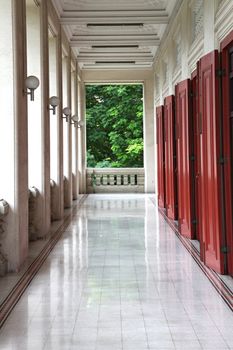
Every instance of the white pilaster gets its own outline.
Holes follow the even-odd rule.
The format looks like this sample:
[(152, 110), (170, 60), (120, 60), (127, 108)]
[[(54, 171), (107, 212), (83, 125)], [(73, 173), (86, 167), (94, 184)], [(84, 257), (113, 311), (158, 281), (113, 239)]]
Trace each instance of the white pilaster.
[(217, 42), (215, 32), (215, 14), (217, 9), (217, 5), (218, 5), (216, 0), (205, 0), (204, 3), (204, 19), (203, 23), (204, 27), (204, 54), (205, 54), (212, 51), (217, 48)]
[(48, 46), (48, 17), (47, 0), (41, 0), (40, 5), (40, 10), (41, 42), (41, 84), (42, 88), (41, 97), (41, 106), (42, 116), (41, 114), (42, 122), (42, 178), (42, 214), (40, 226), (40, 235), (43, 236), (49, 232), (51, 219), (50, 204), (50, 118), (48, 106), (49, 96), (49, 79), (48, 81), (49, 73)]
[(151, 79), (144, 80), (144, 157), (145, 179), (145, 193), (155, 193), (155, 162), (154, 164), (155, 156), (155, 145), (154, 122), (154, 76), (155, 75), (151, 74)]

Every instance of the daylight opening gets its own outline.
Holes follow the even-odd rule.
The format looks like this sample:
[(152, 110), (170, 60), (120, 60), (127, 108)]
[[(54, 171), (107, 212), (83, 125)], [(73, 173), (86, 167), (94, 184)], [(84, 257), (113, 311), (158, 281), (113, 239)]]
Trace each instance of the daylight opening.
[(143, 168), (143, 84), (119, 85), (86, 85), (86, 119), (87, 141), (87, 168)]

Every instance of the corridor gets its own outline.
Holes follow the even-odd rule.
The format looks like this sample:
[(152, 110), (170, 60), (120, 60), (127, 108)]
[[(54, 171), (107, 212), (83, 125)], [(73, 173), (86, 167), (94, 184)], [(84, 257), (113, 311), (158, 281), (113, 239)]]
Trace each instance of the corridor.
[(72, 220), (59, 241), (26, 291), (23, 295), (0, 331), (0, 350), (41, 350), (66, 349), (89, 350), (125, 350), (206, 349), (210, 350), (233, 349), (233, 314), (229, 309), (163, 218), (158, 213), (149, 195), (133, 194), (128, 195), (89, 195), (80, 208), (75, 212)]

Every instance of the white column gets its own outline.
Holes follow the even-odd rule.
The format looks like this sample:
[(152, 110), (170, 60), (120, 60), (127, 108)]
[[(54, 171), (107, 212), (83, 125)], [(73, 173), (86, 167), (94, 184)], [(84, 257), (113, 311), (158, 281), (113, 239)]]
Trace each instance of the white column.
[(58, 95), (60, 102), (59, 107), (58, 105), (56, 113), (58, 129), (57, 131), (58, 135), (58, 145), (57, 143), (58, 151), (58, 166), (57, 173), (58, 171), (57, 178), (57, 195), (56, 193), (57, 201), (57, 215), (56, 219), (62, 219), (64, 214), (64, 192), (63, 173), (64, 175), (63, 166), (63, 130), (62, 107), (63, 92), (62, 85), (62, 40), (61, 25), (58, 32), (57, 41), (57, 77)]
[[(67, 207), (71, 207), (72, 205), (73, 198), (72, 187), (72, 126), (69, 122), (68, 129), (68, 180), (69, 184), (68, 189), (67, 203)], [(68, 64), (68, 104), (71, 109), (72, 102), (71, 101), (72, 96), (71, 98), (71, 49), (69, 49)]]
[(24, 83), (26, 76), (26, 45), (25, 0), (12, 0), (13, 18), (14, 68), (14, 139), (12, 139), (13, 144), (18, 145), (15, 147), (14, 162), (14, 169), (13, 174), (15, 187), (12, 186), (14, 202), (12, 202), (10, 211), (11, 217), (7, 227), (6, 245), (8, 264), (8, 270), (18, 271), (26, 258), (28, 253), (28, 168), (27, 145), (27, 97), (23, 92)]
[(49, 96), (49, 70), (48, 47), (48, 19), (47, 0), (41, 0), (40, 5), (41, 9), (41, 13), (40, 17), (41, 21), (41, 78), (42, 94), (41, 98), (42, 124), (42, 196), (43, 198), (42, 215), (40, 227), (40, 235), (42, 236), (46, 235), (49, 231), (50, 227), (51, 216), (50, 209), (50, 118), (48, 106)]
[[(79, 184), (78, 163), (78, 128), (73, 126), (72, 145), (73, 143), (72, 158), (72, 163), (73, 183), (73, 199), (77, 199), (79, 191), (79, 187), (78, 182)], [(78, 116), (78, 65), (76, 61), (75, 68), (75, 69), (73, 73), (72, 90), (73, 88), (72, 95), (72, 105), (73, 113)]]
[[(79, 166), (80, 182), (79, 180), (80, 188), (80, 193), (86, 193), (86, 126), (84, 126), (79, 129), (78, 140), (79, 138)], [(79, 110), (80, 120), (84, 121), (85, 123), (85, 103), (86, 105), (85, 96), (85, 84), (81, 81), (79, 81), (79, 90), (78, 94), (79, 100)]]
[(181, 19), (181, 78), (182, 80), (186, 79), (190, 77), (190, 73), (189, 69), (188, 58), (189, 47), (190, 43), (191, 29), (190, 23), (192, 23), (191, 19), (191, 15), (188, 2), (184, 3), (184, 8), (182, 12)]
[[(64, 204), (65, 208), (70, 208), (72, 205), (72, 134), (71, 125), (69, 121), (63, 121), (63, 128), (64, 128), (63, 132), (64, 140), (63, 138), (64, 156), (64, 174), (68, 181), (67, 186), (64, 190)], [(63, 108), (68, 106), (71, 110), (71, 53), (69, 48), (68, 55), (63, 58)]]
[(155, 158), (155, 146), (154, 123), (154, 75), (152, 74), (150, 79), (144, 81), (144, 157), (145, 179), (145, 193), (155, 193), (155, 166), (154, 162)]
[[(57, 145), (58, 141), (57, 139), (58, 135), (57, 131), (58, 127), (58, 121), (55, 113), (55, 116), (51, 110), (50, 112), (50, 175), (51, 179), (57, 183), (58, 156), (58, 150)], [(49, 93), (50, 97), (58, 95), (57, 82), (57, 38), (51, 34), (49, 37)], [(57, 113), (57, 108), (56, 111)]]
[(204, 54), (206, 54), (212, 51), (218, 47), (217, 43), (215, 31), (215, 15), (218, 3), (218, 1), (216, 0), (205, 0), (204, 3), (204, 22), (203, 20), (204, 26)]

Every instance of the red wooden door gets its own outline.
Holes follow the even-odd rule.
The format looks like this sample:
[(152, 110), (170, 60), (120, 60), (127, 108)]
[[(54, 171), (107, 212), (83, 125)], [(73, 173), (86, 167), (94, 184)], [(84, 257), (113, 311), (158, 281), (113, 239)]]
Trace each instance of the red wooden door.
[(180, 233), (189, 238), (194, 238), (195, 229), (194, 222), (194, 206), (195, 202), (194, 195), (194, 186), (193, 179), (194, 171), (193, 166), (194, 162), (193, 145), (193, 139), (192, 135), (193, 131), (191, 113), (191, 87), (190, 80), (188, 79), (177, 84), (175, 89), (176, 93), (176, 132), (177, 154), (177, 172), (178, 204), (179, 202), (178, 211), (178, 221)]
[(164, 208), (165, 206), (165, 164), (164, 143), (164, 117), (163, 113), (164, 107), (160, 106), (156, 108), (156, 119), (157, 141), (157, 176), (158, 190), (158, 206)]
[(222, 70), (224, 73), (222, 77), (223, 99), (223, 137), (224, 157), (227, 161), (224, 164), (225, 201), (226, 221), (226, 238), (225, 247), (224, 251), (226, 255), (227, 273), (233, 276), (233, 214), (232, 216), (233, 208), (233, 31), (225, 38), (221, 44), (222, 58)]
[(195, 238), (200, 241), (200, 230), (201, 224), (200, 226), (201, 218), (201, 204), (199, 200), (200, 196), (199, 174), (200, 172), (200, 152), (198, 122), (199, 111), (198, 102), (198, 68), (191, 74), (191, 91), (192, 109), (193, 131), (193, 138), (194, 160), (194, 181), (195, 203), (195, 219), (196, 223), (195, 230)]
[(219, 81), (216, 73), (218, 69), (218, 52), (214, 51), (201, 58), (199, 66), (199, 93), (200, 123), (199, 127), (200, 135), (200, 177), (202, 212), (201, 228), (204, 251), (204, 261), (206, 265), (220, 273), (224, 273), (223, 264), (223, 255), (221, 251), (223, 228), (222, 224), (221, 199), (221, 166), (220, 162), (221, 156), (221, 137), (220, 133), (221, 127), (221, 119), (219, 115)]
[(175, 135), (175, 122), (174, 99), (174, 95), (165, 98), (164, 103), (164, 120), (165, 142), (165, 177), (166, 199), (166, 207), (167, 215), (170, 219), (177, 220), (177, 191), (176, 168), (176, 158)]

